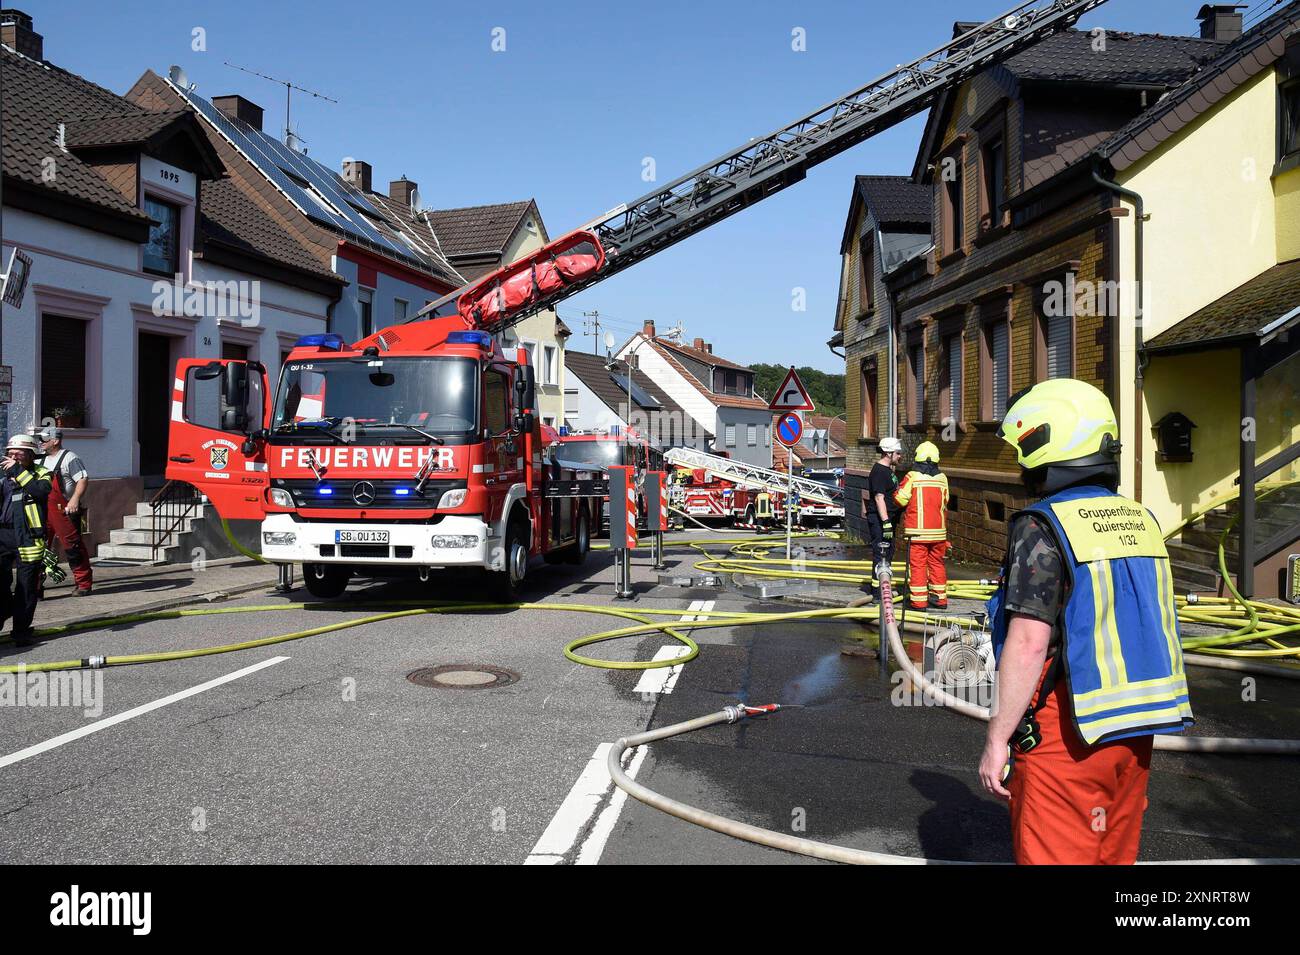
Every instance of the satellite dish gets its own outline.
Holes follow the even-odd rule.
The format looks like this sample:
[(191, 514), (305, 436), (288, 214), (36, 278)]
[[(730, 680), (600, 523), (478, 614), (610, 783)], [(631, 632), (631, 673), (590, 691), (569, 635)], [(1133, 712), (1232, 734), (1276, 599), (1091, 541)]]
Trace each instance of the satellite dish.
[(418, 188), (413, 188), (410, 195), (410, 206), (413, 212), (417, 213), (422, 211), (420, 192)]
[(178, 65), (170, 65), (168, 74), (169, 79), (174, 86), (187, 93), (195, 88), (194, 84), (190, 83), (184, 70)]
[(606, 331), (604, 338), (604, 343), (607, 349), (612, 349), (616, 342), (615, 337), (612, 332)]

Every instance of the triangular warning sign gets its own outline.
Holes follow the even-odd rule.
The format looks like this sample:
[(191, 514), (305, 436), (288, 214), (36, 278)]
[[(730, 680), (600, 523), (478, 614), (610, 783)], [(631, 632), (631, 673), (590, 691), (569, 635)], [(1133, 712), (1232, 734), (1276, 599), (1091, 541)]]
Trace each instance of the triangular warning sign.
[(802, 383), (793, 366), (792, 365), (768, 406), (771, 411), (814, 411), (815, 407), (806, 389)]

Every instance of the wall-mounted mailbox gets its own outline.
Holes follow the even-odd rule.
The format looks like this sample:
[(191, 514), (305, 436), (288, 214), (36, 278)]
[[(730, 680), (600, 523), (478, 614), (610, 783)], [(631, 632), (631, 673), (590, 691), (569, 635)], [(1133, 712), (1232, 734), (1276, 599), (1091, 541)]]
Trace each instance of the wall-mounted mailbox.
[(1180, 412), (1175, 411), (1165, 414), (1155, 425), (1157, 436), (1157, 446), (1162, 460), (1173, 462), (1189, 462), (1193, 460), (1192, 441), (1192, 431), (1196, 426), (1188, 417)]

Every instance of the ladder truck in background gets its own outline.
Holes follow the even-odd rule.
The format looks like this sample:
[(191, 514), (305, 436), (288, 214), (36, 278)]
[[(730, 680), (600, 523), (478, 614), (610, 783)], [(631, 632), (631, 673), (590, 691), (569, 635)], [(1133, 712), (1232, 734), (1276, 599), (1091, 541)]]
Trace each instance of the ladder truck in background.
[(828, 486), (824, 482), (788, 475), (781, 472), (691, 448), (672, 448), (664, 451), (664, 460), (675, 467), (685, 480), (679, 485), (682, 501), (681, 509), (687, 514), (698, 519), (721, 519), (753, 526), (759, 523), (758, 495), (767, 494), (772, 506), (772, 521), (784, 524), (788, 488), (795, 492), (798, 522), (824, 524), (842, 521), (844, 514), (842, 492)]
[(354, 574), (416, 573), (423, 578), (443, 568), (474, 567), (493, 573), (506, 596), (516, 593), (534, 558), (582, 560), (608, 486), (601, 472), (564, 467), (553, 454), (559, 437), (536, 420), (534, 372), (524, 351), (502, 351), (501, 331), (802, 180), (810, 168), (929, 107), (943, 92), (1072, 24), (1106, 0), (1030, 0), (848, 94), (687, 174), (427, 306), (405, 323), (386, 328), (350, 345), (334, 334), (307, 336), (290, 352), (274, 391), (260, 362), (222, 359), (183, 359), (177, 364), (166, 477), (191, 484), (208, 498), (223, 519), (260, 519), (262, 555), (283, 567), (302, 563), (308, 588), (316, 596), (339, 595)]

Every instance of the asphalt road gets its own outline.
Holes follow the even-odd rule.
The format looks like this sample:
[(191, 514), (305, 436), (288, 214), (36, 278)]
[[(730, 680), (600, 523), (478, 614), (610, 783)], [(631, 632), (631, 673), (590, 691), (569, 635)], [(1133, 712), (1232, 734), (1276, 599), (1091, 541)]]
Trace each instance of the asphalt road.
[[(792, 705), (774, 717), (708, 730), (656, 745), (632, 761), (638, 779), (660, 791), (751, 823), (851, 845), (939, 858), (1008, 861), (1007, 810), (980, 792), (974, 770), (983, 736), (980, 725), (940, 709), (894, 706), (874, 659), (839, 652), (854, 633), (848, 623), (697, 630), (702, 655), (678, 671), (614, 671), (575, 666), (561, 655), (564, 642), (625, 623), (593, 614), (519, 610), (479, 614), (410, 616), (255, 650), (102, 671), (103, 712), (90, 717), (70, 706), (0, 708), (0, 861), (8, 863), (347, 862), (602, 863), (779, 863), (808, 861), (717, 836), (621, 797), (599, 765), (600, 746), (625, 735), (710, 712), (736, 700)], [(1143, 857), (1300, 856), (1300, 831), (1290, 807), (1300, 772), (1294, 759), (1156, 755)], [(329, 607), (148, 622), (63, 637), (22, 653), (0, 647), (5, 664), (208, 646), (360, 618), (368, 612)], [(560, 603), (690, 611), (711, 600), (718, 609), (789, 609), (718, 591), (655, 586), (645, 557), (638, 557), (636, 602), (614, 601), (610, 555), (596, 552), (584, 568), (535, 568), (529, 598)], [(1243, 702), (1239, 677), (1196, 669), (1193, 700), (1205, 734), (1300, 736), (1300, 683), (1259, 679), (1254, 702)], [(488, 664), (516, 673), (516, 683), (483, 689), (425, 688), (406, 679), (419, 667)], [(370, 583), (349, 595), (445, 599), (481, 596), (471, 580), (438, 584)], [(589, 649), (611, 659), (649, 659), (670, 642), (655, 634)], [(310, 599), (301, 591), (289, 598), (255, 595), (220, 606), (236, 607)], [(104, 727), (75, 739), (60, 738), (107, 720)], [(692, 559), (679, 550), (670, 563), (688, 566)], [(184, 698), (168, 698), (229, 677)]]

